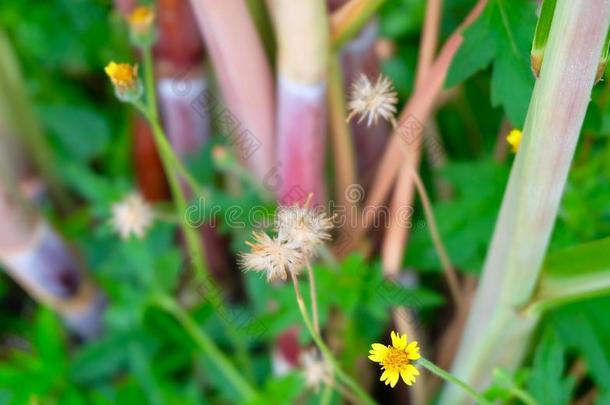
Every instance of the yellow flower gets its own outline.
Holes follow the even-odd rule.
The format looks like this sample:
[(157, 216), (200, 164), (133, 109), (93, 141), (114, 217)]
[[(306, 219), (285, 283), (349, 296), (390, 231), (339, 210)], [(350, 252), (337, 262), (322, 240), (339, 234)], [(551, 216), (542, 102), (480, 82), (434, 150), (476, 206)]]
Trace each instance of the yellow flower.
[(124, 93), (137, 87), (138, 80), (137, 65), (133, 65), (122, 63), (116, 63), (112, 61), (105, 67), (105, 71), (119, 92)]
[(155, 13), (151, 7), (145, 6), (137, 6), (132, 12), (128, 18), (129, 25), (134, 32), (139, 33), (146, 33), (149, 31), (152, 24), (155, 18)]
[(393, 331), (391, 333), (392, 346), (387, 346), (377, 343), (372, 344), (372, 350), (370, 350), (369, 360), (380, 363), (383, 372), (379, 381), (385, 381), (385, 384), (393, 387), (398, 383), (399, 375), (408, 386), (412, 385), (416, 378), (420, 373), (411, 362), (420, 358), (419, 349), (417, 340), (407, 344), (407, 335), (402, 335)]
[(521, 131), (517, 129), (513, 129), (506, 138), (506, 140), (511, 147), (512, 152), (515, 153), (517, 152), (522, 138), (522, 133)]

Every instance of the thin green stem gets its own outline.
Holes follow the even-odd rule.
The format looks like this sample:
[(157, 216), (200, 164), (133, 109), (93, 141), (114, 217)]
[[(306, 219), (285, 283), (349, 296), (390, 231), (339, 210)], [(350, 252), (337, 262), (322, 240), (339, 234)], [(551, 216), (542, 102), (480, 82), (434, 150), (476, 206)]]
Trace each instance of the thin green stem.
[(440, 377), (448, 382), (452, 383), (460, 387), (470, 395), (478, 404), (491, 405), (491, 403), (487, 400), (479, 393), (473, 388), (469, 385), (463, 381), (455, 377), (443, 369), (437, 366), (434, 363), (422, 357), (417, 361), (417, 364), (421, 365), (434, 374)]
[(201, 329), (187, 312), (182, 308), (171, 298), (167, 296), (159, 296), (154, 299), (153, 303), (157, 306), (173, 316), (190, 336), (201, 350), (219, 369), (227, 380), (240, 394), (244, 399), (251, 400), (258, 396), (257, 392), (215, 344), (211, 338)]
[(327, 362), (332, 366), (337, 376), (347, 387), (351, 389), (354, 393), (363, 403), (370, 404), (374, 404), (376, 403), (351, 377), (341, 369), (338, 363), (335, 359), (330, 350), (326, 345), (320, 335), (316, 333), (313, 326), (307, 311), (296, 277), (293, 272), (289, 272), (294, 286), (297, 303), (307, 329)]
[(158, 122), (158, 116), (156, 98), (155, 84), (154, 79), (154, 67), (152, 57), (152, 51), (151, 46), (146, 46), (142, 48), (144, 62), (145, 90), (146, 102), (151, 115), (151, 121)]
[[(161, 158), (162, 164), (168, 180), (173, 198), (176, 204), (177, 214), (180, 218), (180, 224), (197, 279), (209, 286), (215, 287), (214, 281), (211, 277), (205, 263), (205, 252), (200, 233), (185, 220), (184, 215), (187, 210), (187, 198), (177, 173), (182, 175), (195, 193), (200, 195), (202, 188), (183, 165), (170, 144), (164, 131), (160, 125), (157, 119), (154, 79), (150, 49), (144, 48), (144, 59), (145, 81), (147, 97), (147, 106), (138, 101), (132, 102), (135, 106), (148, 120), (152, 130), (154, 142)], [(242, 342), (235, 326), (227, 320), (227, 333), (235, 347), (239, 362), (251, 374), (252, 368), (246, 347)], [(226, 313), (224, 304), (218, 294), (211, 293), (205, 296), (217, 311)]]
[(313, 321), (314, 328), (317, 334), (320, 334), (319, 318), (317, 300), (316, 285), (313, 271), (309, 260), (306, 260), (306, 266), (308, 274), (310, 290), (310, 297), (312, 309), (312, 313)]

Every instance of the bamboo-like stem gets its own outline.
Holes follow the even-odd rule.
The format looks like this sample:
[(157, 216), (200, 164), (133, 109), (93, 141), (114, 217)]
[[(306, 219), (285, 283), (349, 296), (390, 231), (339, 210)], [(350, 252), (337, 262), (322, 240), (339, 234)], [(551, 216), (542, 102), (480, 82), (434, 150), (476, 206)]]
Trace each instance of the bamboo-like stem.
[[(515, 160), (475, 299), (453, 368), (455, 374), (479, 389), (489, 382), (491, 369), (498, 367), (513, 369), (519, 365), (539, 316), (537, 313), (520, 311), (530, 301), (535, 290), (574, 152), (589, 101), (610, 20), (610, 0), (558, 1), (556, 8), (539, 79), (535, 86), (526, 120), (523, 139)], [(451, 387), (446, 387), (442, 397), (442, 401), (458, 404), (466, 399)]]
[(83, 338), (95, 338), (103, 332), (102, 314), (105, 304), (105, 299), (84, 272), (82, 266), (66, 243), (22, 197), (6, 190), (3, 180), (0, 184), (0, 217), (4, 218), (0, 231), (0, 260), (9, 275), (36, 300), (50, 307), (59, 313), (69, 327)]
[(329, 349), (324, 342), (319, 334), (316, 333), (309, 317), (308, 312), (299, 287), (297, 279), (293, 272), (289, 272), (294, 287), (297, 304), (307, 329), (326, 361), (332, 366), (334, 371), (339, 379), (358, 396), (359, 400), (367, 404), (375, 404), (375, 401), (371, 399), (369, 395), (346, 373), (342, 370)]
[(325, 200), (324, 170), (326, 119), (326, 92), (329, 50), (326, 5), (324, 0), (297, 2), (290, 0), (270, 0), (278, 45), (278, 117), (277, 126), (278, 145), (277, 196), (281, 204), (302, 203), (309, 193), (314, 193), (314, 206)]
[(257, 397), (258, 393), (240, 373), (237, 368), (233, 365), (216, 345), (212, 339), (201, 329), (187, 312), (177, 303), (169, 297), (165, 296), (159, 296), (154, 298), (152, 303), (173, 316), (190, 336), (201, 350), (218, 368), (227, 380), (239, 393), (244, 400), (251, 400)]
[(271, 172), (275, 165), (274, 116), (275, 105), (271, 70), (266, 58), (266, 54), (248, 10), (246, 2), (242, 0), (190, 0), (204, 38), (205, 43), (219, 79), (219, 84), (229, 111), (220, 118), (224, 127), (222, 135), (229, 137), (243, 163), (252, 170), (261, 181)]

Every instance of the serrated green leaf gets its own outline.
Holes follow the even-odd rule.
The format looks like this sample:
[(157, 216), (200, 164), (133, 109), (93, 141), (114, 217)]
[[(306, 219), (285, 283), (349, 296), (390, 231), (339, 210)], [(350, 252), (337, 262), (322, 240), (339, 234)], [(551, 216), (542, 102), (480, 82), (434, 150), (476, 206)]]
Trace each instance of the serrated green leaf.
[(565, 353), (563, 348), (555, 335), (549, 333), (545, 335), (543, 339), (536, 350), (532, 372), (528, 382), (528, 391), (539, 403), (544, 404), (546, 403), (560, 405), (570, 403), (571, 395), (575, 385), (575, 381), (570, 377), (563, 377), (565, 365), (564, 358)]

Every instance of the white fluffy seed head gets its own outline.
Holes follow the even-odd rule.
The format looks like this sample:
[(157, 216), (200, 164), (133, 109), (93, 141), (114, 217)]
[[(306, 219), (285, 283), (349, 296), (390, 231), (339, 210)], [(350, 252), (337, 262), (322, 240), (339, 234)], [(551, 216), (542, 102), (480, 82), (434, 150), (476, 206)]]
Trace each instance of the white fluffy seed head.
[(289, 271), (298, 276), (303, 268), (304, 259), (301, 252), (278, 238), (273, 238), (264, 233), (253, 232), (254, 242), (246, 242), (251, 248), (250, 252), (241, 254), (240, 259), (240, 264), (243, 269), (263, 273), (269, 282), (281, 280), (286, 280)]
[(331, 367), (320, 355), (316, 349), (311, 349), (304, 352), (300, 355), (300, 360), (306, 385), (310, 388), (314, 389), (317, 393), (321, 384), (330, 381), (331, 371)]
[(394, 122), (394, 116), (396, 112), (396, 105), (398, 101), (397, 94), (394, 90), (392, 83), (388, 78), (380, 74), (374, 85), (363, 73), (353, 84), (351, 98), (348, 106), (350, 113), (347, 119), (349, 121), (353, 116), (358, 115), (360, 116), (358, 123), (367, 118), (367, 126), (371, 126), (372, 123), (377, 124), (379, 117), (390, 122)]
[(119, 202), (112, 205), (112, 217), (110, 221), (116, 231), (122, 239), (126, 239), (132, 234), (139, 238), (143, 238), (146, 232), (153, 222), (154, 218), (154, 213), (152, 207), (147, 203), (143, 199), (138, 193), (132, 193)]
[(278, 238), (288, 244), (292, 247), (301, 251), (307, 257), (314, 255), (316, 247), (331, 239), (330, 231), (333, 227), (332, 219), (327, 216), (323, 211), (306, 207), (293, 206), (291, 207), (281, 207), (276, 216), (276, 225), (278, 232)]

